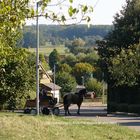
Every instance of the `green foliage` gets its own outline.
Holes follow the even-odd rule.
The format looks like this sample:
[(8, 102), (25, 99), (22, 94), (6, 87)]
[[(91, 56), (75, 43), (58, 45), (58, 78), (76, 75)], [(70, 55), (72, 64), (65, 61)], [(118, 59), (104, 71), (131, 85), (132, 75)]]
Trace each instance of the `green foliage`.
[(124, 85), (133, 86), (139, 84), (140, 80), (140, 60), (139, 62), (140, 58), (140, 44), (132, 46), (130, 48), (126, 50), (122, 50), (120, 54), (115, 57), (111, 59), (112, 64), (113, 65), (109, 67), (109, 72), (111, 73), (112, 77), (116, 82), (115, 82), (117, 86), (120, 85)]
[(46, 71), (47, 70), (49, 69), (49, 65), (47, 63), (45, 59), (45, 56), (44, 55), (40, 53), (39, 56), (39, 60), (42, 65)]
[(140, 22), (139, 17), (140, 11), (140, 7), (138, 7), (138, 6), (140, 2), (139, 0), (127, 0), (127, 4), (126, 4), (118, 15), (117, 13), (114, 19), (114, 28), (104, 40), (99, 43), (100, 47), (99, 51), (101, 55), (101, 56), (110, 57), (116, 55), (120, 52), (122, 48), (129, 48), (129, 46), (135, 44), (139, 43), (140, 33), (139, 26), (140, 28)]
[(78, 84), (82, 84), (82, 76), (84, 76), (85, 81), (88, 77), (89, 78), (93, 71), (93, 67), (88, 63), (76, 63), (73, 69), (73, 74), (75, 77)]
[(62, 87), (61, 92), (63, 97), (64, 93), (73, 91), (74, 89), (75, 91), (76, 85), (76, 81), (74, 77), (71, 77), (73, 76), (66, 72), (60, 72), (56, 74), (56, 84), (57, 84)]
[(24, 32), (23, 39), (23, 47), (26, 48), (36, 48), (36, 34), (31, 32), (26, 32), (25, 34)]
[(84, 39), (83, 41), (81, 38), (77, 38), (79, 39), (75, 39), (70, 43), (65, 45), (68, 45), (65, 47), (68, 47), (71, 53), (76, 54), (78, 54), (80, 49), (85, 45)]
[(91, 78), (90, 79), (89, 78), (85, 84), (86, 87), (88, 91), (94, 91), (96, 94), (96, 96), (101, 96), (102, 94), (102, 92), (103, 86), (101, 82), (97, 81), (97, 79)]
[(77, 63), (77, 60), (75, 55), (71, 54), (67, 56), (66, 56), (64, 60), (63, 59), (62, 63), (65, 63), (72, 67)]
[(81, 61), (86, 62), (92, 65), (93, 66), (97, 65), (97, 63), (99, 59), (99, 54), (98, 56), (97, 52), (93, 51), (95, 52), (88, 53), (85, 57), (86, 58), (82, 58), (84, 59)]
[(59, 67), (58, 71), (61, 72), (71, 73), (72, 69), (68, 64), (64, 63), (65, 64), (60, 64)]
[(20, 33), (19, 29), (24, 25), (25, 17), (27, 17), (27, 16), (29, 12), (28, 4), (28, 0), (17, 1), (9, 0), (3, 1), (5, 0), (1, 1), (0, 2), (0, 38), (1, 38), (10, 46), (14, 47), (18, 38), (19, 38), (20, 34)]
[(22, 101), (25, 100), (28, 95), (28, 91), (32, 88), (34, 88), (35, 82), (35, 57), (34, 55), (29, 53), (22, 49), (16, 48), (12, 48), (4, 46), (1, 43), (0, 48), (0, 98), (1, 100), (0, 104), (2, 105), (6, 105), (9, 109), (19, 107), (21, 107)]
[[(113, 85), (117, 86), (120, 85), (124, 85), (131, 86), (135, 85), (139, 83), (139, 73), (136, 71), (139, 71), (138, 60), (138, 54), (135, 55), (135, 52), (133, 52), (133, 48), (129, 47), (139, 43), (140, 35), (140, 22), (139, 18), (140, 12), (140, 6), (139, 8), (140, 1), (138, 0), (127, 0), (126, 2), (127, 4), (123, 8), (120, 13), (116, 14), (115, 18), (114, 19), (114, 28), (109, 34), (103, 41), (99, 41), (98, 44), (100, 46), (98, 50), (99, 50), (99, 55), (101, 56), (102, 60), (102, 67), (105, 74), (108, 78), (107, 80)], [(135, 49), (135, 51), (139, 51)]]
[[(96, 40), (102, 40), (108, 33), (108, 32), (112, 30), (112, 26), (110, 25), (91, 25), (89, 29), (87, 26), (88, 25), (83, 25), (79, 24), (81, 25), (69, 26), (65, 26), (55, 25), (40, 25), (39, 29), (40, 37), (40, 44), (44, 46), (45, 46), (45, 43), (48, 42), (53, 45), (67, 44), (64, 46), (69, 46), (74, 39), (77, 38), (77, 39), (80, 38), (85, 42), (85, 47), (89, 46), (90, 47), (97, 45), (95, 44)], [(28, 46), (33, 47), (36, 42), (35, 37), (36, 39), (35, 32), (36, 28), (33, 24), (32, 26), (25, 26), (23, 32), (23, 42), (22, 40), (24, 47), (26, 47), (27, 49)], [(32, 40), (30, 40), (29, 33), (31, 37), (32, 35)]]
[(49, 58), (49, 65), (52, 70), (54, 66), (54, 64), (57, 64), (59, 60), (59, 55), (56, 49), (55, 49), (50, 53)]

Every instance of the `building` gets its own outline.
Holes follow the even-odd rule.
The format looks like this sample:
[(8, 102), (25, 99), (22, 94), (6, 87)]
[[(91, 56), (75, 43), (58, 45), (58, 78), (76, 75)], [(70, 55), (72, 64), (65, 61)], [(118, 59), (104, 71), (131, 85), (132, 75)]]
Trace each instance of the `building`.
[(57, 102), (61, 101), (60, 100), (60, 91), (61, 87), (53, 83), (51, 77), (49, 75), (42, 66), (41, 64), (40, 66), (40, 71), (41, 75), (40, 84), (40, 88), (49, 92), (53, 93), (53, 95), (56, 99), (57, 97)]

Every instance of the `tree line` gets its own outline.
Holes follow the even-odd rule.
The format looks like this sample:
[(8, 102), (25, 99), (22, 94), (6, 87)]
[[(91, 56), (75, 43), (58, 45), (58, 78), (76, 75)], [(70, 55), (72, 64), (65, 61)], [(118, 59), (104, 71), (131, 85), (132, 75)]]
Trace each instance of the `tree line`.
[[(40, 25), (40, 44), (43, 46), (45, 46), (46, 42), (50, 43), (51, 45), (55, 45), (66, 44), (64, 43), (70, 40), (74, 40), (75, 38), (79, 38), (83, 39), (86, 43), (86, 46), (91, 46), (96, 45), (96, 40), (102, 40), (108, 33), (110, 31), (113, 29), (113, 26), (109, 25), (91, 25), (89, 29), (87, 26), (88, 25), (81, 25), (69, 26), (51, 25)], [(36, 46), (36, 27), (32, 25), (33, 26), (25, 26), (23, 30), (23, 36), (22, 43), (25, 48), (30, 47), (35, 48)]]

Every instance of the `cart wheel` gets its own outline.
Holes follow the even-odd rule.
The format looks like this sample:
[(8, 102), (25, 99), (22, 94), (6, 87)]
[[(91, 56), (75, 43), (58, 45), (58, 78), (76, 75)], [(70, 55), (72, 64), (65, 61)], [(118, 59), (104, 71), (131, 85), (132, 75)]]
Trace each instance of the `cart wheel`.
[(37, 113), (36, 109), (31, 109), (30, 114), (36, 115), (35, 114)]
[(28, 108), (24, 110), (25, 115), (26, 114), (30, 114), (31, 110)]
[(47, 107), (44, 107), (42, 110), (42, 114), (49, 115), (50, 111)]
[(56, 108), (52, 108), (54, 109), (52, 110), (54, 115), (59, 115), (60, 111), (58, 107), (54, 107)]

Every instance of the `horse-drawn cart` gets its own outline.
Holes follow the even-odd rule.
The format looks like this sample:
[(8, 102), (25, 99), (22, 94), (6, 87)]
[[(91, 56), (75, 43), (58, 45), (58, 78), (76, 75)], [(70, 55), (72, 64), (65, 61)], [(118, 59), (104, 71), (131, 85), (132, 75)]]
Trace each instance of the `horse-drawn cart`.
[[(54, 98), (53, 94), (50, 92), (43, 89), (41, 89), (39, 93), (39, 101), (40, 111), (42, 114), (49, 115), (51, 113), (53, 113), (55, 115), (59, 115), (59, 108), (57, 104), (57, 98)], [(25, 106), (24, 113), (29, 114), (35, 114), (36, 112), (36, 99), (32, 100), (27, 100)]]

